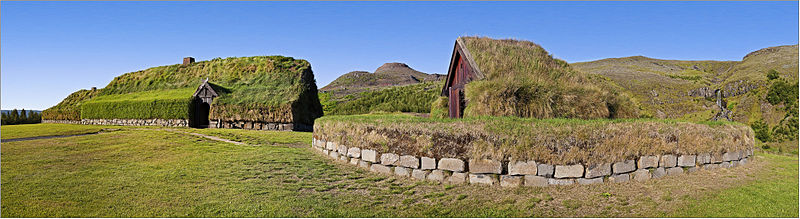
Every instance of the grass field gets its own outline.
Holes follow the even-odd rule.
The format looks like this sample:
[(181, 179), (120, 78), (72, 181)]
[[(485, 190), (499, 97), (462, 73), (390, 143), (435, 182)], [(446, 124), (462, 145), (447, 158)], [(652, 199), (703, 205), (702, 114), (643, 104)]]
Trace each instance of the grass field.
[[(758, 153), (747, 166), (652, 180), (642, 183), (602, 184), (598, 185), (506, 189), (464, 185), (444, 185), (376, 174), (328, 159), (310, 149), (310, 133), (231, 130), (212, 130), (180, 129), (249, 142), (250, 146), (240, 146), (168, 130), (131, 128), (93, 135), (3, 143), (0, 154), (2, 173), (2, 217), (565, 217), (642, 217), (687, 216), (760, 217), (765, 216), (798, 217), (798, 157)], [(2, 126), (3, 139), (9, 131), (17, 136), (33, 136), (41, 134), (37, 130), (56, 130), (60, 124), (41, 124), (37, 129), (24, 126)], [(82, 126), (87, 130), (103, 128), (96, 126)]]
[(25, 138), (30, 137), (45, 136), (74, 135), (92, 133), (96, 133), (110, 126), (91, 126), (72, 124), (47, 124), (42, 123), (38, 124), (31, 124), (9, 125), (0, 126), (0, 138), (4, 139)]

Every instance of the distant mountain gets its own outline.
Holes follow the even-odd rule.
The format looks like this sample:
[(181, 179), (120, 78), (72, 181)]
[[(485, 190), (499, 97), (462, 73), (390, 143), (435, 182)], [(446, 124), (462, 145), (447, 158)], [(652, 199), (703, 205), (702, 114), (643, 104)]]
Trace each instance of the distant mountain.
[(431, 82), (440, 81), (444, 79), (446, 75), (436, 74), (428, 74), (416, 70), (403, 63), (385, 63), (372, 73), (364, 71), (355, 71), (344, 74), (326, 86), (319, 90), (326, 93), (331, 93), (337, 97), (372, 90), (378, 90), (388, 88), (394, 86), (400, 86), (420, 83), (425, 82)]

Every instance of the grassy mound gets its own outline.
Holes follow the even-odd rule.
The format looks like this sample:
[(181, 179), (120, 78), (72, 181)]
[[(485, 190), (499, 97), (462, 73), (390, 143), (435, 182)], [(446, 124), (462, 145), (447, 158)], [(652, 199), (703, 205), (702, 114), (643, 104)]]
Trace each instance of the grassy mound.
[(505, 160), (517, 159), (559, 164), (618, 162), (625, 159), (634, 159), (644, 155), (716, 153), (754, 148), (754, 133), (748, 126), (729, 122), (709, 122), (697, 123), (649, 119), (593, 120), (569, 119), (539, 119), (508, 117), (476, 117), (460, 119), (436, 119), (394, 114), (381, 115), (328, 116), (317, 119), (314, 129), (314, 136), (348, 145), (377, 150), (377, 151), (440, 158), (445, 157)]
[(83, 89), (73, 93), (68, 96), (58, 104), (43, 111), (42, 114), (42, 119), (47, 120), (73, 120), (77, 121), (81, 120), (81, 103), (82, 103), (91, 99), (100, 92), (97, 90), (87, 90)]
[(623, 104), (625, 96), (620, 96), (608, 86), (593, 84), (603, 84), (602, 80), (594, 80), (574, 70), (564, 61), (555, 59), (540, 46), (532, 42), (508, 39), (498, 40), (482, 37), (461, 37), (459, 39), (469, 51), (478, 67), (486, 78), (468, 83), (465, 89), (465, 98), (468, 102), (464, 116), (512, 116), (542, 118), (634, 118), (638, 116), (635, 105)]
[[(115, 78), (105, 88), (98, 90), (97, 97), (80, 108), (86, 112), (78, 113), (87, 118), (134, 118), (138, 119), (153, 118), (188, 118), (190, 114), (191, 95), (204, 78), (208, 78), (220, 96), (214, 100), (210, 115), (211, 119), (291, 123), (295, 122), (311, 124), (315, 118), (322, 116), (322, 110), (317, 95), (317, 90), (310, 64), (304, 60), (280, 56), (255, 56), (257, 57), (221, 58), (184, 65), (180, 64), (156, 67), (124, 74)], [(79, 102), (87, 101), (83, 98)]]

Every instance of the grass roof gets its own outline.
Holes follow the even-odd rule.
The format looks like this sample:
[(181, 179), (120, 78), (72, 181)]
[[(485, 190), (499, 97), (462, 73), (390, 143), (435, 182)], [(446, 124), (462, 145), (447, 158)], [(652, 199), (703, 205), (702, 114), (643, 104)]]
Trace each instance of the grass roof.
[[(197, 86), (207, 77), (220, 96), (214, 100), (211, 115), (212, 119), (291, 123), (296, 122), (311, 124), (313, 119), (322, 115), (322, 110), (316, 95), (317, 91), (310, 63), (305, 60), (279, 56), (256, 56), (246, 57), (217, 58), (185, 65), (179, 64), (155, 67), (144, 70), (124, 74), (115, 78), (104, 88), (100, 90), (93, 102), (138, 101), (190, 98)], [(294, 109), (302, 105), (304, 109)]]
[(625, 95), (618, 92), (605, 80), (589, 77), (572, 69), (567, 62), (554, 58), (540, 46), (530, 41), (507, 39), (493, 39), (486, 37), (460, 37), (458, 41), (467, 49), (478, 69), (484, 75), (484, 79), (471, 82), (466, 86), (465, 97), (468, 102), (464, 116), (513, 116), (543, 118), (581, 118), (585, 119), (602, 118), (630, 118), (638, 116), (637, 105)]

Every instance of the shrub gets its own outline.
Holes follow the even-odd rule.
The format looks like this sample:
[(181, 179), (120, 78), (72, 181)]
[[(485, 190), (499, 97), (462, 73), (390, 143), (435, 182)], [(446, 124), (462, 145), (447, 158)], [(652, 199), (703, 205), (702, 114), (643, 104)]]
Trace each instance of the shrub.
[(773, 83), (770, 87), (767, 94), (766, 98), (769, 103), (773, 105), (777, 105), (781, 103), (788, 105), (793, 105), (797, 101), (798, 93), (798, 85), (796, 82), (794, 85), (790, 84), (784, 80), (778, 80)]
[(770, 69), (767, 74), (767, 78), (770, 80), (778, 79), (780, 77), (779, 72), (778, 72), (774, 69)]
[(759, 120), (752, 123), (751, 126), (755, 134), (755, 137), (763, 142), (768, 142), (772, 140), (771, 136), (771, 132), (769, 128), (769, 125), (762, 121), (763, 120)]

